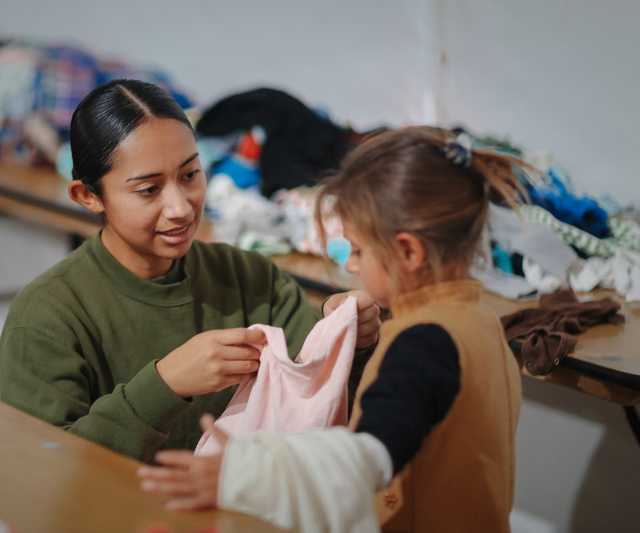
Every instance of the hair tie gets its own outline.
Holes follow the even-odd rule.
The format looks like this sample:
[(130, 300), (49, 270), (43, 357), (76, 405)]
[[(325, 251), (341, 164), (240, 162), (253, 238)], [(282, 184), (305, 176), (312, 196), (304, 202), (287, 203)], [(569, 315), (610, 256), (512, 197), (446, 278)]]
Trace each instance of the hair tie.
[(459, 133), (455, 138), (447, 142), (443, 150), (445, 157), (453, 163), (453, 164), (467, 168), (471, 165), (472, 153), (472, 147), (473, 141), (471, 136), (467, 133)]

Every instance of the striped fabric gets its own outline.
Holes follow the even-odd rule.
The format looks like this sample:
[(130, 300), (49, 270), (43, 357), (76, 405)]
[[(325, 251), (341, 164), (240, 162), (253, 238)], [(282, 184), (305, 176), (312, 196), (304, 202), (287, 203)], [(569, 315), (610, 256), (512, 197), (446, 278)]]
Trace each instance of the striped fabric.
[(618, 249), (629, 249), (640, 252), (640, 225), (633, 221), (626, 219), (610, 218), (609, 223), (612, 234), (612, 238), (600, 239), (578, 228), (559, 220), (548, 211), (538, 206), (527, 205), (520, 208), (521, 213), (528, 222), (546, 225), (559, 235), (565, 242), (592, 257), (608, 258), (613, 256)]

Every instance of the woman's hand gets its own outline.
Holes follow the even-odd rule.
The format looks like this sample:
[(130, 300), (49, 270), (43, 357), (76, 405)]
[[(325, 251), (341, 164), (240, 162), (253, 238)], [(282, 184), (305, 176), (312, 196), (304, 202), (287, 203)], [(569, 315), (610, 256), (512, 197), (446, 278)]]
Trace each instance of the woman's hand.
[(231, 329), (207, 331), (194, 336), (188, 341), (171, 352), (158, 362), (156, 366), (158, 373), (171, 389), (177, 394), (184, 397), (195, 396), (215, 392), (239, 383), (249, 374), (255, 373), (258, 369), (260, 352), (252, 346), (264, 343), (264, 333), (258, 329), (235, 328)]
[(369, 294), (361, 290), (356, 290), (347, 292), (333, 295), (325, 301), (322, 310), (324, 316), (327, 316), (343, 303), (346, 298), (350, 296), (355, 296), (357, 301), (358, 319), (356, 349), (369, 348), (378, 341), (379, 331), (381, 325), (380, 314), (380, 308)]
[(203, 415), (200, 422), (203, 433), (208, 431), (216, 436), (222, 448), (222, 452), (213, 455), (203, 456), (194, 456), (193, 452), (182, 450), (163, 451), (156, 454), (155, 459), (161, 466), (156, 467), (148, 466), (141, 467), (137, 472), (142, 481), (141, 486), (143, 491), (167, 497), (166, 508), (174, 510), (193, 510), (217, 507), (219, 477), (225, 450), (229, 439), (229, 435), (214, 425), (214, 418), (210, 415)]

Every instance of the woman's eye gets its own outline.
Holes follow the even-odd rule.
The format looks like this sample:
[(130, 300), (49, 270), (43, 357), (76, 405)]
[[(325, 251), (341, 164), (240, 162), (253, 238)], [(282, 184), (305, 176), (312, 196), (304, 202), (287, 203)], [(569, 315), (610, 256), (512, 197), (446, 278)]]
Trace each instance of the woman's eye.
[(142, 196), (150, 196), (157, 192), (158, 188), (157, 186), (153, 185), (143, 189), (136, 190), (136, 193), (140, 194)]
[(195, 170), (190, 172), (184, 175), (183, 178), (184, 181), (189, 181), (193, 180), (200, 170), (198, 169)]

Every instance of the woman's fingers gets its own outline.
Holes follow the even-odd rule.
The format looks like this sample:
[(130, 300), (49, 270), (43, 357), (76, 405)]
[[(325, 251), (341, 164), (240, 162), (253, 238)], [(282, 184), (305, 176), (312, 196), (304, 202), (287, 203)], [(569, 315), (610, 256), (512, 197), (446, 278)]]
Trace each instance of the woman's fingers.
[(246, 374), (251, 374), (256, 372), (259, 367), (259, 362), (254, 360), (225, 360), (220, 363), (221, 372), (227, 380), (233, 376), (240, 375), (246, 377)]
[(356, 349), (361, 349), (368, 348), (374, 345), (378, 340), (378, 333), (372, 335), (361, 337), (360, 335), (356, 344)]
[(358, 324), (358, 337), (361, 338), (361, 337), (374, 336), (379, 332), (380, 326), (381, 324), (379, 320), (374, 320), (362, 324)]
[(360, 317), (358, 324), (357, 339), (356, 348), (365, 348), (373, 345), (378, 339), (381, 322), (379, 316), (379, 312), (376, 308), (373, 313), (370, 313), (368, 318), (363, 321)]
[(221, 349), (222, 358), (225, 360), (258, 360), (260, 357), (260, 351), (250, 346), (237, 346), (234, 345), (230, 346), (226, 346)]
[(349, 293), (338, 293), (340, 294), (335, 294), (328, 298), (324, 303), (322, 307), (322, 312), (324, 317), (330, 315), (349, 295)]
[(372, 321), (379, 319), (380, 313), (380, 308), (376, 305), (372, 305), (374, 306), (368, 307), (358, 312), (358, 323), (364, 323)]
[(243, 344), (262, 344), (266, 342), (266, 338), (265, 334), (263, 330), (256, 328), (251, 329), (247, 329), (245, 332)]
[(210, 335), (217, 343), (225, 345), (242, 345), (263, 344), (265, 341), (265, 335), (263, 331), (257, 328), (250, 329), (248, 328), (228, 328), (230, 329), (218, 330), (212, 330), (206, 334)]
[(375, 300), (366, 292), (361, 290), (357, 290), (350, 293), (356, 296), (358, 313), (360, 313), (363, 311), (372, 307), (377, 307)]

